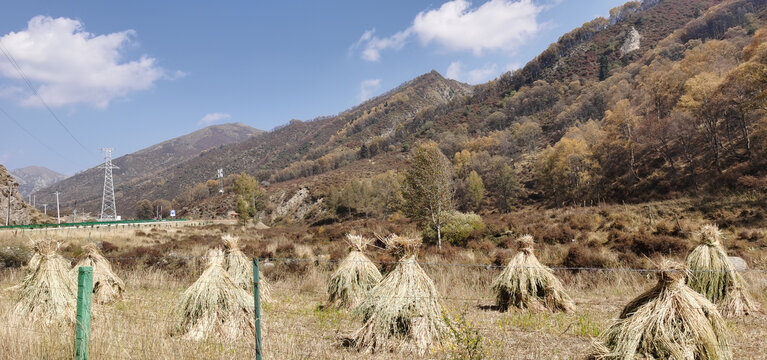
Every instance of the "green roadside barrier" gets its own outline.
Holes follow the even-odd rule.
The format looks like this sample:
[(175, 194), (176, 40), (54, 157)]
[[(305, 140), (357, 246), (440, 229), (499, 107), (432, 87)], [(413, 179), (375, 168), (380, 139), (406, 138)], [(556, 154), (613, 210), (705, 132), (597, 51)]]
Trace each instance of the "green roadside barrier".
[(0, 230), (5, 229), (38, 229), (51, 228), (74, 227), (80, 227), (112, 225), (129, 224), (158, 223), (176, 222), (181, 221), (186, 221), (186, 219), (165, 219), (160, 221), (152, 220), (126, 220), (114, 221), (92, 222), (66, 223), (56, 224), (57, 223), (45, 224), (13, 225), (9, 226), (0, 226)]

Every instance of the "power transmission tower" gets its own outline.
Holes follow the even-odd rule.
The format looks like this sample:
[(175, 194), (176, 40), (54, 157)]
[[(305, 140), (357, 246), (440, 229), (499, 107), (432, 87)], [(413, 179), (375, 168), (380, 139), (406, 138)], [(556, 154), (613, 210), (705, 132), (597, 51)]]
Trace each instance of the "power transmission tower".
[(100, 150), (105, 153), (105, 160), (104, 164), (98, 167), (104, 169), (105, 173), (102, 201), (102, 209), (99, 221), (112, 220), (116, 220), (117, 218), (116, 204), (115, 200), (113, 179), (112, 170), (119, 167), (113, 165), (111, 157), (113, 149), (111, 148), (101, 148)]

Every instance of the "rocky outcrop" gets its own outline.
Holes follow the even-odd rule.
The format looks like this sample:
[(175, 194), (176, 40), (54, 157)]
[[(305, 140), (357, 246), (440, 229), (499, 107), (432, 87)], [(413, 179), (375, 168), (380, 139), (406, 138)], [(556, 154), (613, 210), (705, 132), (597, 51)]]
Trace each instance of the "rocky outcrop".
[(289, 222), (304, 221), (310, 214), (316, 217), (319, 213), (324, 212), (322, 205), (322, 198), (314, 202), (307, 188), (301, 188), (294, 194), (288, 198), (286, 193), (282, 192), (273, 202), (276, 206), (271, 215), (272, 222), (278, 222), (285, 221)]
[(641, 36), (637, 30), (632, 26), (623, 44), (620, 49), (621, 53), (621, 57), (633, 51), (640, 49), (640, 42)]
[[(6, 225), (6, 218), (10, 218), (10, 225), (22, 225), (46, 222), (47, 218), (37, 210), (24, 201), (23, 197), (17, 191), (19, 185), (3, 165), (0, 165), (0, 226)], [(10, 216), (8, 216), (9, 205), (10, 200)]]

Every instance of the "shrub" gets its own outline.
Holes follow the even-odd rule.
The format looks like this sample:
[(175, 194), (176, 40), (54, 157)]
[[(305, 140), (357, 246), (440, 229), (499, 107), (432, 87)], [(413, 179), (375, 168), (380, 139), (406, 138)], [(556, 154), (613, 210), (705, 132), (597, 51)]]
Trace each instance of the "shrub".
[[(462, 246), (466, 245), (466, 241), (474, 231), (480, 231), (484, 229), (484, 223), (479, 215), (472, 213), (462, 213), (457, 211), (445, 212), (443, 217), (442, 238), (447, 242), (453, 245)], [(436, 229), (430, 226), (424, 230), (423, 235), (425, 241), (432, 242), (436, 242), (437, 238)]]
[(590, 268), (604, 268), (609, 267), (611, 260), (594, 249), (575, 242), (570, 247), (566, 256), (561, 266), (575, 268), (581, 267)]
[(640, 229), (637, 233), (626, 233), (619, 231), (611, 231), (607, 238), (612, 244), (613, 249), (623, 252), (630, 251), (641, 256), (649, 256), (658, 254), (669, 255), (681, 255), (686, 254), (689, 248), (686, 240), (665, 235), (656, 235), (649, 233), (644, 229)]
[(0, 269), (5, 268), (16, 268), (20, 267), (24, 265), (31, 259), (32, 253), (28, 248), (17, 246), (5, 246), (0, 249)]
[(101, 244), (101, 250), (105, 253), (110, 253), (119, 250), (119, 247), (110, 242), (106, 241), (103, 241)]

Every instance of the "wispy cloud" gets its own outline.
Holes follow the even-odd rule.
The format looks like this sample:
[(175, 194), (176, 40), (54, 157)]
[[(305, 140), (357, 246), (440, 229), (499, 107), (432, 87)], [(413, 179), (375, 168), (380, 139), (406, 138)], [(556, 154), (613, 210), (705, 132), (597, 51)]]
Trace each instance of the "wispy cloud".
[(407, 40), (411, 33), (410, 29), (399, 32), (389, 37), (381, 38), (375, 36), (375, 28), (364, 32), (352, 49), (361, 48), (361, 57), (365, 60), (373, 62), (380, 60), (380, 53), (382, 50), (391, 49), (398, 50), (402, 48)]
[(200, 125), (209, 125), (223, 120), (230, 119), (231, 117), (232, 116), (226, 113), (208, 113), (210, 114), (206, 114), (203, 118), (199, 120), (197, 124)]
[(544, 28), (538, 21), (537, 16), (544, 9), (543, 5), (536, 5), (530, 0), (491, 0), (476, 8), (471, 8), (471, 3), (465, 0), (453, 0), (444, 4), (437, 9), (421, 12), (416, 15), (411, 26), (388, 37), (376, 37), (374, 29), (365, 31), (358, 41), (353, 45), (353, 49), (361, 49), (360, 56), (366, 61), (378, 61), (381, 57), (381, 51), (389, 49), (400, 50), (411, 36), (416, 36), (424, 46), (434, 43), (449, 51), (470, 51), (477, 57), (491, 51), (513, 52)]
[(445, 77), (471, 84), (476, 84), (485, 82), (499, 75), (498, 66), (495, 64), (488, 64), (480, 68), (465, 70), (463, 62), (455, 61), (448, 66)]
[(359, 98), (360, 102), (362, 102), (369, 99), (376, 91), (380, 89), (381, 85), (381, 79), (370, 79), (366, 80), (363, 80), (360, 85), (360, 89)]
[[(133, 30), (97, 35), (84, 31), (84, 25), (78, 20), (67, 18), (55, 18), (44, 16), (36, 16), (29, 21), (26, 29), (16, 32), (12, 32), (0, 37), (0, 44), (15, 60), (22, 69), (24, 74), (35, 86), (39, 85), (36, 90), (50, 106), (62, 106), (71, 104), (84, 103), (97, 108), (106, 108), (114, 99), (126, 97), (130, 93), (149, 89), (158, 79), (170, 77), (175, 78), (183, 77), (183, 72), (176, 72), (170, 75), (157, 65), (155, 59), (146, 55), (132, 61), (123, 61), (121, 52), (127, 47), (131, 45), (136, 34)], [(8, 78), (23, 80), (14, 65), (3, 55), (0, 59), (0, 75)], [(27, 88), (24, 93), (13, 96), (26, 106), (40, 106), (40, 103)]]

